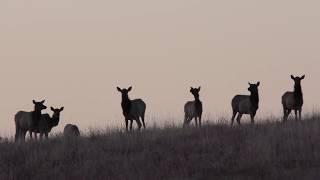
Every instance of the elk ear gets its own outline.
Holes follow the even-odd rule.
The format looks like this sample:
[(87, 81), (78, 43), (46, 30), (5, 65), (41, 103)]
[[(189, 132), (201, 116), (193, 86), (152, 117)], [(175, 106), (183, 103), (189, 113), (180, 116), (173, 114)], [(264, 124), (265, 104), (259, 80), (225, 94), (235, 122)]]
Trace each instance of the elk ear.
[(258, 88), (260, 85), (260, 80), (257, 84)]
[(52, 107), (51, 106), (51, 110), (54, 111), (54, 108)]
[(131, 85), (128, 89), (128, 93), (129, 92), (132, 90), (132, 86)]
[(45, 100), (41, 101), (41, 104), (44, 104), (45, 102)]
[(36, 104), (36, 102), (37, 101), (33, 100), (33, 104)]
[(304, 75), (299, 79), (303, 80), (305, 77), (305, 75)]
[(60, 112), (64, 110), (64, 107), (61, 107), (60, 110)]
[(201, 87), (201, 86), (199, 86), (198, 90), (200, 93)]
[(295, 78), (292, 74), (291, 77), (291, 79), (295, 80)]
[(121, 88), (117, 87), (117, 89), (120, 93), (122, 91)]
[(248, 83), (250, 87), (252, 85), (249, 81)]

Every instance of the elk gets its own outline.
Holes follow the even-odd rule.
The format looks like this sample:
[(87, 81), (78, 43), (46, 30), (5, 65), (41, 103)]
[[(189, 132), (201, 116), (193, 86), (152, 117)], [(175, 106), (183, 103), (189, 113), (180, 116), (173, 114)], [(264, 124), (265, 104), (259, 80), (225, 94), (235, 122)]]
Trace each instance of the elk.
[(35, 137), (37, 137), (37, 133), (40, 133), (40, 138), (42, 139), (45, 134), (46, 139), (48, 139), (49, 134), (53, 128), (57, 126), (59, 124), (60, 118), (60, 114), (64, 109), (64, 107), (59, 108), (61, 109), (56, 109), (52, 107), (51, 106), (51, 111), (53, 111), (53, 114), (51, 118), (49, 114), (42, 114), (41, 118), (37, 127), (36, 127), (29, 133), (31, 134), (32, 132), (35, 133)]
[(51, 131), (54, 127), (58, 126), (60, 119), (60, 115), (61, 113), (64, 109), (64, 107), (59, 108), (55, 108), (51, 107), (51, 111), (53, 111), (53, 114), (51, 118), (48, 114), (43, 115), (40, 122), (39, 123), (39, 130), (41, 140), (43, 137), (44, 134), (47, 140), (48, 138), (48, 136)]
[(201, 87), (197, 88), (195, 88), (191, 87), (190, 91), (192, 95), (193, 95), (195, 99), (194, 101), (190, 101), (185, 104), (184, 109), (185, 114), (184, 125), (185, 126), (189, 125), (192, 120), (195, 119), (196, 126), (198, 126), (198, 120), (200, 128), (202, 125), (202, 116), (203, 108), (202, 103), (200, 100), (199, 91), (200, 93)]
[(145, 102), (141, 99), (130, 100), (128, 93), (132, 90), (132, 86), (127, 89), (122, 89), (118, 87), (117, 86), (117, 90), (122, 94), (122, 100), (121, 105), (123, 112), (123, 114), (125, 119), (126, 127), (127, 132), (128, 130), (128, 124), (131, 120), (130, 129), (132, 132), (133, 121), (136, 121), (139, 130), (141, 129), (142, 125), (140, 119), (141, 118), (143, 125), (144, 129), (146, 128), (145, 121), (145, 116), (146, 106)]
[(256, 113), (259, 108), (259, 94), (258, 87), (260, 86), (260, 82), (256, 83), (258, 84), (253, 84), (249, 83), (249, 86), (248, 91), (252, 94), (248, 95), (236, 95), (232, 100), (232, 105), (233, 115), (231, 121), (231, 125), (235, 124), (234, 123), (234, 120), (237, 114), (238, 114), (237, 121), (240, 126), (241, 122), (241, 119), (244, 113), (245, 114), (249, 114), (251, 118), (251, 123), (254, 124), (254, 120)]
[(75, 125), (71, 124), (67, 124), (64, 129), (64, 136), (67, 137), (78, 137), (80, 136), (80, 132), (78, 127)]
[[(34, 111), (30, 112), (20, 111), (15, 115), (15, 124), (16, 128), (15, 141), (21, 140), (25, 141), (26, 132), (34, 130), (39, 124), (39, 123), (41, 120), (41, 111), (46, 109), (47, 107), (44, 105), (45, 101), (46, 100), (44, 100), (40, 102), (36, 102), (34, 99), (33, 101), (34, 107)], [(32, 137), (32, 132), (30, 135), (31, 139)]]
[(295, 112), (295, 116), (296, 122), (298, 119), (298, 112), (299, 114), (299, 120), (301, 120), (302, 109), (303, 105), (303, 94), (301, 85), (301, 81), (305, 78), (305, 74), (301, 77), (295, 77), (292, 75), (291, 74), (291, 78), (294, 82), (295, 83), (293, 92), (286, 92), (282, 97), (282, 101), (283, 109), (284, 113), (283, 122), (286, 122), (288, 119), (289, 115), (290, 115), (292, 110), (296, 111)]

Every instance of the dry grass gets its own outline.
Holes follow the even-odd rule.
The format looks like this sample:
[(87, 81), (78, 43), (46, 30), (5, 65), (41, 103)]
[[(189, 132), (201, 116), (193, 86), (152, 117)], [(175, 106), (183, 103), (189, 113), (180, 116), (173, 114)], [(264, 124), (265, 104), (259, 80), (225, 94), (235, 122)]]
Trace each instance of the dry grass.
[(156, 180), (165, 179), (174, 180), (241, 179), (320, 179), (320, 125), (319, 116), (314, 115), (299, 123), (293, 121), (286, 124), (276, 123), (267, 123), (256, 125), (247, 125), (231, 128), (226, 125), (207, 125), (200, 129), (193, 128), (183, 129), (172, 127), (161, 129), (153, 129), (139, 133), (103, 132), (92, 133), (86, 137), (75, 139), (65, 139), (57, 136), (49, 141), (39, 142), (30, 142), (22, 144), (17, 144), (9, 142), (0, 143), (0, 179), (21, 179), (25, 180), (32, 179), (43, 179), (47, 180), (54, 179), (72, 179), (83, 180), (87, 179), (138, 180)]

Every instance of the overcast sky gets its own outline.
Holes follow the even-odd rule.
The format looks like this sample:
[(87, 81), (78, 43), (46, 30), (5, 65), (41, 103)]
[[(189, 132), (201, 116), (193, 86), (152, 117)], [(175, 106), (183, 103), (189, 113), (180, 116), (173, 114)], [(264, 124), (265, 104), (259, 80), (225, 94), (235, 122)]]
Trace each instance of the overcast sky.
[(60, 0), (48, 1), (38, 0), (22, 1), (14, 0), (1, 0), (0, 5), (0, 123), (0, 134), (14, 135), (14, 115), (19, 110), (33, 110), (32, 99), (47, 99), (47, 106), (65, 106), (60, 126), (54, 132), (60, 132), (66, 123), (77, 123), (82, 130), (123, 126), (123, 121), (120, 105), (121, 98), (115, 86), (126, 87), (133, 85), (133, 90), (130, 94), (131, 98), (144, 98), (148, 107), (147, 113), (149, 125), (165, 123), (173, 119), (177, 123), (182, 123), (184, 102), (194, 99), (189, 92), (189, 86), (202, 86), (201, 98), (204, 103), (205, 113), (214, 122), (217, 116), (230, 117), (230, 101), (235, 94), (247, 94), (248, 82), (260, 82), (261, 106), (258, 116), (273, 114), (281, 117), (281, 96), (285, 91), (293, 89), (293, 82), (290, 78), (290, 74), (299, 75), (307, 74), (303, 84), (303, 89), (305, 96), (305, 112), (316, 110), (320, 102), (319, 96), (320, 88), (318, 81), (320, 60), (320, 14), (318, 1), (271, 0), (267, 1), (245, 0), (224, 1), (212, 0), (137, 0), (133, 1), (119, 0)]

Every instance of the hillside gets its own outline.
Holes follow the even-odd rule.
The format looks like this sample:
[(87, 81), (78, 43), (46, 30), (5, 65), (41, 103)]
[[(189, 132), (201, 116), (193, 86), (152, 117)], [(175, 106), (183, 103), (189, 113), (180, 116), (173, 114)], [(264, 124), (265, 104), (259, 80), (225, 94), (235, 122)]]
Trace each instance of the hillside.
[(89, 179), (136, 180), (153, 180), (168, 179), (173, 180), (242, 179), (320, 179), (320, 125), (319, 116), (315, 115), (301, 122), (290, 121), (286, 124), (278, 123), (266, 123), (255, 125), (246, 125), (231, 128), (226, 125), (207, 125), (200, 129), (194, 128), (183, 129), (174, 127), (169, 127), (161, 129), (154, 128), (140, 133), (123, 133), (119, 131), (109, 132), (97, 132), (78, 139), (65, 139), (58, 136), (48, 141), (40, 142), (29, 142), (21, 144), (17, 144), (10, 142), (1, 142), (0, 147), (0, 179), (35, 179), (44, 179), (48, 180), (55, 179), (74, 179), (85, 180)]

